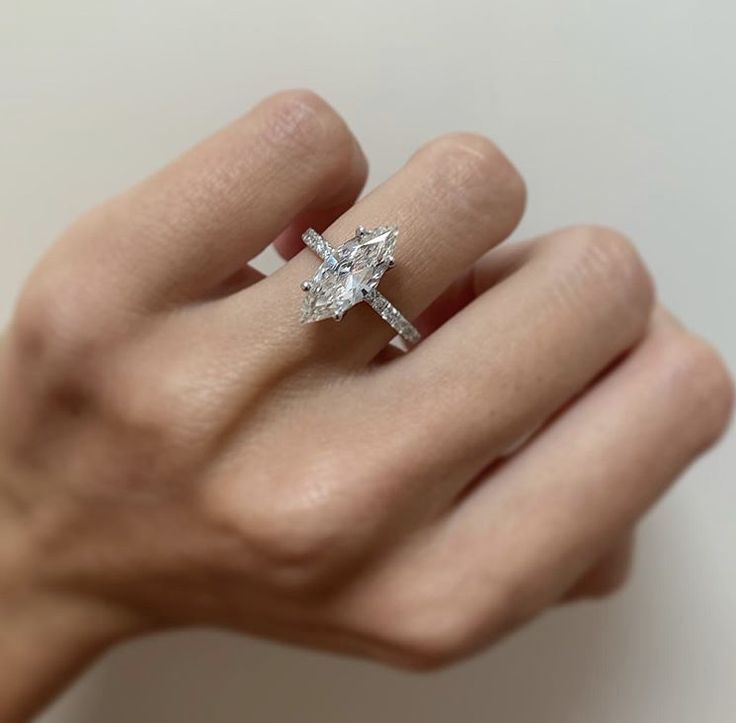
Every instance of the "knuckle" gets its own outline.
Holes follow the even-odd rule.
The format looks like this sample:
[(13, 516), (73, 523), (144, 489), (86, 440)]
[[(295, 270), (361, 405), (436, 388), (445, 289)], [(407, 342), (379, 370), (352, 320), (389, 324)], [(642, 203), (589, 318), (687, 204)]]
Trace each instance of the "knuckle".
[(297, 570), (310, 573), (323, 567), (327, 561), (332, 559), (334, 551), (341, 548), (343, 528), (335, 523), (328, 504), (321, 497), (321, 489), (303, 491), (292, 499), (279, 505), (277, 511), (268, 521), (268, 525), (252, 528), (258, 542), (257, 547), (263, 552), (264, 557), (272, 568), (292, 571)]
[(619, 564), (613, 567), (607, 566), (595, 568), (581, 578), (566, 594), (563, 601), (586, 599), (601, 599), (614, 596), (625, 588), (631, 578), (631, 561), (626, 559), (625, 564)]
[(327, 102), (311, 90), (289, 90), (272, 96), (264, 101), (267, 119), (266, 123), (265, 138), (269, 145), (280, 147), (286, 146), (291, 150), (310, 159), (316, 156), (321, 156), (328, 146), (330, 151), (330, 158), (344, 159), (351, 157), (354, 140), (345, 122)]
[(55, 269), (36, 272), (23, 291), (15, 311), (12, 327), (16, 350), (21, 355), (22, 361), (34, 364), (43, 363), (66, 373), (86, 366), (79, 362), (94, 359), (105, 339), (106, 326), (99, 305), (89, 298), (86, 285), (80, 282), (80, 272), (57, 265)]
[(447, 198), (453, 204), (482, 216), (492, 216), (499, 227), (503, 226), (509, 234), (522, 215), (526, 199), (526, 189), (522, 177), (496, 144), (484, 136), (478, 134), (462, 132), (449, 134), (436, 139), (425, 146), (416, 154), (419, 159), (427, 161), (432, 169), (430, 177), (435, 195)]
[(381, 605), (375, 607), (372, 635), (389, 660), (399, 667), (422, 671), (445, 667), (466, 657), (482, 647), (491, 644), (529, 616), (524, 612), (525, 600), (520, 597), (523, 591), (508, 581), (500, 580), (490, 589), (485, 585), (477, 591), (471, 591), (462, 605), (458, 603), (456, 582), (449, 573), (445, 580), (432, 579), (409, 591), (405, 589), (386, 595)]
[(494, 173), (496, 164), (505, 160), (503, 154), (495, 143), (486, 137), (479, 134), (459, 132), (442, 135), (430, 142), (426, 148), (440, 158), (444, 159), (449, 164), (455, 163), (460, 171), (466, 170), (471, 173), (486, 177)]
[(682, 417), (694, 431), (699, 449), (709, 447), (719, 439), (728, 425), (734, 407), (734, 385), (730, 374), (716, 350), (706, 340), (681, 330), (671, 333), (663, 365), (667, 379), (667, 386), (675, 391), (684, 410)]
[(226, 481), (223, 486), (216, 486), (208, 493), (207, 506), (212, 517), (231, 531), (239, 546), (247, 550), (250, 561), (273, 587), (297, 594), (307, 594), (329, 582), (361, 549), (362, 532), (355, 522), (355, 511), (336, 490), (336, 484), (332, 478), (302, 478), (295, 480), (289, 473), (271, 469), (263, 480), (251, 480), (251, 496), (246, 507), (240, 501), (239, 484)]
[(615, 576), (602, 580), (588, 589), (587, 596), (596, 599), (601, 599), (611, 597), (622, 591), (627, 585), (631, 576), (630, 571), (626, 570)]
[(622, 313), (632, 318), (638, 331), (643, 331), (649, 319), (653, 307), (655, 295), (653, 280), (634, 245), (625, 235), (609, 227), (593, 225), (581, 225), (564, 229), (550, 237), (551, 246), (566, 262), (566, 269), (570, 272), (566, 276), (567, 290), (589, 302), (591, 289), (598, 295), (605, 294), (607, 303), (602, 308), (611, 310), (619, 317)]
[(535, 616), (546, 603), (538, 588), (539, 582), (535, 577), (519, 571), (514, 572), (509, 571), (504, 574), (499, 574), (494, 584), (488, 591), (484, 606), (483, 631), (488, 640), (498, 640), (508, 632), (520, 626)]
[(99, 411), (106, 425), (132, 444), (141, 443), (149, 450), (154, 449), (162, 462), (167, 459), (180, 470), (189, 461), (208, 452), (209, 446), (229, 421), (220, 389), (217, 384), (203, 378), (200, 367), (184, 353), (165, 355), (151, 353), (155, 348), (161, 349), (161, 339), (156, 330), (151, 335), (145, 331), (136, 339), (129, 339), (128, 347), (116, 349), (109, 357), (97, 389)]
[(136, 437), (158, 440), (158, 446), (165, 447), (164, 440), (173, 437), (182, 420), (189, 418), (191, 410), (186, 395), (177, 393), (175, 382), (165, 374), (149, 374), (143, 369), (137, 369), (133, 375), (123, 372), (119, 375), (111, 374), (103, 392), (106, 415), (113, 426), (121, 430), (126, 437)]
[(615, 596), (625, 588), (628, 582), (629, 574), (613, 580), (589, 582), (575, 586), (566, 593), (564, 597), (560, 600), (560, 604), (585, 600), (600, 600)]
[(474, 640), (474, 630), (451, 608), (439, 613), (435, 611), (431, 614), (419, 614), (415, 620), (394, 621), (381, 642), (389, 652), (390, 659), (398, 667), (416, 671), (430, 671), (440, 669), (459, 661), (468, 654)]
[(181, 400), (173, 399), (167, 391), (161, 388), (155, 389), (137, 375), (118, 378), (112, 377), (97, 387), (95, 398), (95, 422), (97, 429), (97, 446), (105, 452), (96, 463), (94, 478), (96, 484), (109, 490), (124, 490), (126, 494), (145, 497), (156, 495), (175, 489), (184, 489), (197, 469), (198, 451), (207, 441), (202, 433), (195, 433), (191, 415), (187, 414)]

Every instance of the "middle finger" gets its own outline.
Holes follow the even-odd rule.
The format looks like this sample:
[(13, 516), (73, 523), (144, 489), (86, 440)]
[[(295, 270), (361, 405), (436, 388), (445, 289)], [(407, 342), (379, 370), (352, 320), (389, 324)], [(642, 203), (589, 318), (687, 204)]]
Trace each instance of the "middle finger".
[[(520, 220), (525, 202), (525, 188), (519, 173), (489, 140), (472, 134), (455, 134), (433, 141), (416, 153), (400, 171), (349, 210), (323, 234), (334, 247), (352, 236), (358, 224), (369, 228), (388, 224), (400, 227), (395, 257), (397, 267), (387, 272), (378, 288), (407, 318), (414, 318), (486, 251), (506, 238)], [(275, 274), (242, 293), (229, 299), (221, 318), (242, 318), (243, 308), (248, 311), (251, 323), (240, 333), (266, 340), (270, 349), (279, 346), (283, 359), (299, 363), (309, 357), (363, 364), (372, 358), (395, 333), (365, 302), (350, 310), (340, 324), (330, 320), (304, 325), (299, 322), (302, 299), (301, 282), (311, 277), (321, 262), (310, 249), (305, 249)], [(230, 340), (233, 330), (225, 332)]]

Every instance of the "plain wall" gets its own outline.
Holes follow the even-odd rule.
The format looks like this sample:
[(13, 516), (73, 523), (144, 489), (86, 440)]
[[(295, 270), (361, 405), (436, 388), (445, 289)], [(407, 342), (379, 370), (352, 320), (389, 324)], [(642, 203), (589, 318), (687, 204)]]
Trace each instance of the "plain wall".
[[(372, 162), (371, 186), (383, 179), (421, 143), (447, 130), (468, 129), (487, 133), (503, 146), (524, 173), (529, 185), (529, 210), (516, 238), (571, 223), (596, 221), (620, 227), (635, 240), (656, 274), (661, 297), (690, 325), (717, 343), (732, 367), (736, 365), (735, 281), (736, 103), (734, 93), (736, 4), (722, 0), (457, 0), (443, 3), (424, 0), (281, 0), (128, 0), (124, 2), (3, 0), (0, 4), (0, 312), (7, 318), (24, 276), (62, 228), (81, 210), (124, 188), (242, 112), (263, 95), (290, 86), (311, 86), (344, 113), (361, 139)], [(43, 723), (134, 723), (261, 721), (284, 723), (492, 721), (543, 723), (726, 723), (736, 720), (736, 447), (733, 433), (718, 449), (696, 465), (643, 525), (634, 583), (612, 602), (556, 610), (481, 657), (446, 672), (423, 677), (218, 633), (189, 633), (136, 642), (108, 656), (42, 718)]]

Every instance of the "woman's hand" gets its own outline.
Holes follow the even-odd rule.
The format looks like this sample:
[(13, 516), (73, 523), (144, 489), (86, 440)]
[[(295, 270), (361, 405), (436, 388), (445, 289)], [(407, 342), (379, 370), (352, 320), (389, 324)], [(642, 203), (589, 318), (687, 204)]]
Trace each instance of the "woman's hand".
[[(628, 240), (607, 228), (575, 227), (486, 253), (509, 235), (521, 217), (526, 195), (520, 175), (489, 140), (465, 133), (444, 137), (425, 145), (389, 180), (355, 205), (367, 168), (358, 144), (335, 112), (310, 92), (278, 94), (152, 178), (87, 215), (71, 228), (33, 273), (0, 349), (0, 596), (1, 719), (20, 719), (97, 651), (121, 638), (164, 627), (206, 624), (421, 668), (444, 664), (492, 642), (501, 634), (569, 595), (605, 593), (623, 580), (632, 526), (681, 471), (722, 433), (731, 409), (732, 385), (716, 353), (655, 306), (651, 278)], [(386, 348), (393, 332), (365, 303), (350, 311), (343, 321), (299, 325), (300, 282), (312, 276), (320, 261), (298, 241), (301, 231), (313, 224), (338, 244), (358, 226), (399, 225), (396, 268), (386, 274), (380, 289), (429, 336), (407, 355)], [(245, 264), (276, 239), (288, 263), (267, 279)]]

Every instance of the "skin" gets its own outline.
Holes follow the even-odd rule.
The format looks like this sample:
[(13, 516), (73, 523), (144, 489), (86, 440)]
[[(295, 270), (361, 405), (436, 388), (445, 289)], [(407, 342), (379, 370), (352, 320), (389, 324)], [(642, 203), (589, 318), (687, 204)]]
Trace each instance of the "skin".
[[(732, 407), (732, 383), (717, 354), (656, 304), (652, 281), (630, 241), (604, 227), (570, 227), (521, 244), (499, 246), (522, 217), (525, 187), (516, 169), (488, 139), (467, 133), (444, 136), (421, 148), (395, 175), (356, 203), (366, 175), (366, 160), (345, 124), (323, 100), (304, 90), (276, 95), (151, 178), (87, 214), (69, 229), (32, 274), (0, 346), (0, 634), (0, 720), (24, 721), (102, 651), (121, 639), (178, 626), (211, 625), (419, 669), (442, 666), (489, 645), (509, 630), (562, 600), (609, 594), (624, 582), (631, 559), (633, 529), (641, 516), (687, 466), (722, 435)], [(401, 230), (394, 267), (380, 287), (428, 336), (407, 355), (386, 347), (393, 332), (364, 304), (340, 321), (299, 325), (300, 282), (313, 274), (318, 260), (298, 242), (301, 230), (313, 224), (335, 243), (349, 237), (356, 225), (398, 224)], [(267, 279), (243, 265), (274, 240), (287, 263)]]

